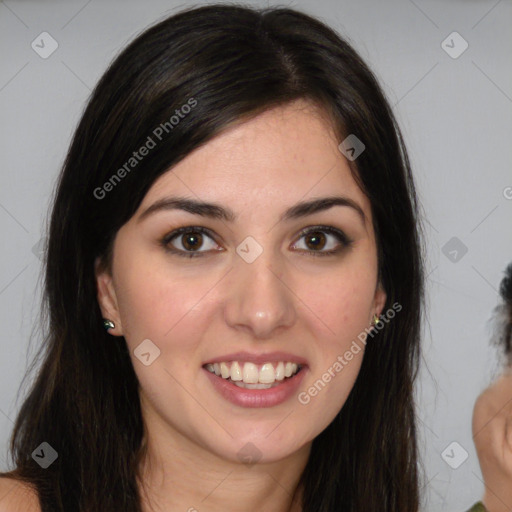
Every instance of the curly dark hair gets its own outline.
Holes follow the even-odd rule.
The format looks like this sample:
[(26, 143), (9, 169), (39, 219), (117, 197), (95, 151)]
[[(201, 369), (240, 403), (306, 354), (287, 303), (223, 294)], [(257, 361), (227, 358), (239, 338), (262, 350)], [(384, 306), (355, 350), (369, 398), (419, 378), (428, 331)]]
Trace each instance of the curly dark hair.
[(501, 302), (495, 309), (493, 319), (495, 323), (495, 329), (494, 336), (495, 344), (499, 346), (505, 355), (507, 365), (512, 365), (512, 262), (510, 262), (504, 272), (505, 275), (500, 284), (499, 291)]

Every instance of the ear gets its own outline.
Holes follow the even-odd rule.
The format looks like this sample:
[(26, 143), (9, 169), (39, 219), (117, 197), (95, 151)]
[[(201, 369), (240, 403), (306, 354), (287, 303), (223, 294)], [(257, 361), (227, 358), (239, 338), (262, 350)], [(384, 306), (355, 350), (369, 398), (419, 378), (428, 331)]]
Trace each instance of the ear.
[(105, 268), (101, 261), (99, 256), (95, 261), (95, 272), (98, 302), (103, 318), (113, 321), (116, 327), (108, 330), (108, 333), (117, 336), (123, 336), (122, 328), (117, 300), (112, 277), (110, 270)]
[(379, 316), (381, 315), (385, 305), (387, 297), (387, 295), (381, 283), (379, 282), (376, 289), (375, 293), (373, 310), (372, 317), (373, 320), (373, 314)]

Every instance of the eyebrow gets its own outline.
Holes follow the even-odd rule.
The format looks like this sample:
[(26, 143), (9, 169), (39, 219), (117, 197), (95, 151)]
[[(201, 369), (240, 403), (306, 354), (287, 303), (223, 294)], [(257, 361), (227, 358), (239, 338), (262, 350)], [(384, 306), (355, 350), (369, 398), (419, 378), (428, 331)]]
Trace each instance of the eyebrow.
[[(157, 201), (140, 214), (137, 222), (141, 222), (144, 219), (157, 212), (173, 210), (182, 210), (197, 215), (214, 219), (219, 219), (231, 222), (235, 221), (237, 216), (232, 210), (215, 203), (203, 202), (184, 197), (166, 197)], [(327, 210), (335, 206), (342, 206), (351, 208), (357, 212), (364, 225), (366, 225), (366, 217), (364, 212), (357, 202), (350, 198), (342, 196), (331, 196), (300, 202), (287, 209), (281, 216), (279, 220), (284, 221), (301, 218), (316, 213)]]

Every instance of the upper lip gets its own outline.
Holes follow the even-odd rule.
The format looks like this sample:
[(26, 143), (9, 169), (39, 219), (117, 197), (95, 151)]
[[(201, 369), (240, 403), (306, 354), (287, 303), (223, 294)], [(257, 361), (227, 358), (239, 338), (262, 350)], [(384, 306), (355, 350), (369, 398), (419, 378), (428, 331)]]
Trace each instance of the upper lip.
[(279, 362), (279, 361), (296, 363), (303, 366), (307, 365), (307, 361), (305, 358), (286, 352), (278, 351), (263, 353), (252, 353), (244, 351), (231, 353), (210, 359), (202, 365), (232, 361), (238, 361), (251, 362), (255, 364), (263, 364), (269, 362)]

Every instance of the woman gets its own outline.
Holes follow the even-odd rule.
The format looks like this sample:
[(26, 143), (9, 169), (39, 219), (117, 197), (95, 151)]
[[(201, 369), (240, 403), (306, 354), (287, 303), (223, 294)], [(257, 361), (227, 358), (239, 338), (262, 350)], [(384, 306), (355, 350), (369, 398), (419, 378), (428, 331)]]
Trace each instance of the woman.
[(419, 487), (413, 383), (417, 374), (424, 287), (424, 254), (415, 188), (401, 133), (375, 77), (348, 43), (319, 21), (291, 9), (258, 9), (220, 4), (185, 10), (147, 29), (118, 56), (97, 85), (78, 126), (59, 180), (51, 219), (46, 265), (46, 310), (49, 322), (43, 365), (17, 419), (11, 445), (15, 470), (7, 474), (13, 503), (30, 490), (34, 511), (252, 510), (321, 512), (338, 510), (410, 512), (418, 509)]
[(484, 497), (471, 508), (469, 512), (507, 512), (512, 509), (512, 262), (505, 269), (505, 275), (500, 284), (500, 294), (502, 301), (497, 307), (493, 319), (495, 326), (494, 342), (500, 347), (504, 354), (505, 360), (504, 370), (497, 380), (482, 393), (475, 402), (472, 425), (473, 437), (479, 460), (485, 487)]

